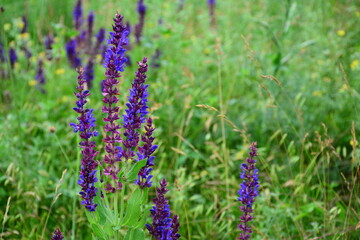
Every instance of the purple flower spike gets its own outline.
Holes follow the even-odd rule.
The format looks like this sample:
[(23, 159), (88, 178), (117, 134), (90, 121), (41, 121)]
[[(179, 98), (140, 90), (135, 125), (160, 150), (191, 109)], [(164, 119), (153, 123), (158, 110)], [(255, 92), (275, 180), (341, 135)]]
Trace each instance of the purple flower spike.
[(146, 9), (146, 5), (145, 5), (143, 0), (139, 0), (137, 6), (137, 11), (139, 15), (139, 22), (135, 25), (134, 29), (134, 33), (136, 40), (137, 44), (140, 44), (141, 42), (142, 35), (145, 21)]
[(68, 59), (71, 64), (71, 65), (73, 68), (77, 68), (81, 66), (81, 60), (78, 56), (77, 49), (76, 50), (77, 42), (73, 39), (71, 39), (67, 42), (66, 47), (66, 51)]
[(84, 70), (84, 77), (87, 83), (88, 89), (92, 89), (94, 76), (94, 65), (92, 60), (89, 60)]
[(17, 54), (15, 49), (11, 48), (9, 50), (9, 56), (11, 68), (14, 69), (15, 62), (16, 62), (18, 58), (17, 59)]
[(105, 104), (102, 108), (102, 112), (108, 115), (103, 119), (106, 124), (104, 128), (107, 134), (103, 140), (105, 143), (105, 148), (106, 154), (103, 160), (105, 167), (104, 174), (111, 177), (106, 184), (106, 191), (114, 193), (116, 190), (120, 190), (122, 187), (121, 183), (118, 179), (117, 175), (120, 170), (116, 163), (121, 161), (121, 155), (119, 150), (116, 145), (122, 141), (119, 130), (121, 126), (115, 122), (120, 118), (118, 114), (120, 107), (115, 106), (118, 101), (118, 97), (119, 93), (117, 87), (119, 82), (120, 72), (124, 70), (124, 65), (126, 61), (125, 54), (125, 47), (128, 42), (127, 35), (128, 37), (128, 32), (126, 28), (123, 24), (123, 17), (117, 13), (114, 19), (113, 32), (110, 32), (110, 37), (108, 40), (109, 45), (105, 54), (104, 66), (106, 69), (105, 75), (107, 79), (102, 82), (102, 93), (104, 97), (102, 100)]
[(158, 146), (152, 144), (154, 140), (153, 133), (154, 130), (156, 129), (152, 127), (152, 119), (148, 117), (147, 122), (147, 123), (145, 127), (145, 135), (142, 136), (141, 139), (144, 144), (143, 146), (138, 148), (138, 160), (147, 159), (147, 162), (145, 166), (141, 169), (140, 170), (138, 174), (138, 179), (136, 180), (136, 184), (140, 186), (142, 189), (146, 187), (150, 188), (152, 185), (151, 179), (153, 176), (149, 174), (152, 170), (152, 166), (154, 166), (154, 162), (155, 156), (151, 156)]
[(52, 237), (51, 240), (61, 240), (65, 238), (63, 236), (62, 233), (58, 227), (54, 232)]
[(47, 50), (51, 50), (52, 48), (52, 46), (54, 42), (54, 37), (52, 33), (48, 34), (46, 37), (45, 35), (44, 43), (45, 47)]
[(88, 16), (87, 21), (87, 27), (88, 27), (87, 32), (87, 36), (88, 46), (86, 47), (91, 48), (92, 43), (93, 31), (93, 27), (94, 23), (95, 15), (93, 11), (91, 11)]
[(240, 197), (237, 199), (243, 204), (240, 208), (243, 213), (240, 219), (240, 223), (238, 227), (241, 231), (239, 239), (242, 240), (246, 240), (250, 238), (250, 234), (252, 233), (251, 226), (249, 223), (253, 218), (252, 214), (253, 210), (252, 206), (258, 193), (259, 184), (258, 179), (258, 169), (255, 168), (256, 160), (254, 159), (257, 155), (256, 141), (250, 145), (250, 154), (249, 152), (250, 157), (247, 158), (247, 163), (243, 163), (241, 167), (242, 171), (240, 178), (245, 180), (241, 184), (238, 193)]
[(211, 20), (211, 25), (214, 26), (216, 25), (215, 12), (215, 6), (216, 4), (215, 0), (208, 0), (209, 12), (209, 13)]
[(97, 34), (96, 35), (97, 42), (99, 45), (104, 41), (105, 37), (105, 30), (104, 28), (100, 28)]
[(78, 0), (74, 8), (73, 13), (73, 18), (74, 26), (76, 30), (79, 30), (82, 24), (83, 19), (82, 18), (82, 0)]
[(147, 108), (147, 99), (148, 95), (147, 88), (149, 86), (144, 84), (147, 78), (146, 73), (148, 68), (147, 59), (148, 58), (144, 58), (143, 61), (138, 63), (139, 67), (134, 80), (132, 84), (132, 88), (130, 90), (130, 95), (128, 98), (127, 109), (125, 110), (126, 114), (123, 115), (124, 120), (123, 124), (123, 128), (125, 129), (123, 142), (124, 148), (122, 152), (122, 155), (126, 160), (134, 158), (135, 154), (133, 150), (137, 147), (140, 139), (140, 135), (138, 131), (141, 127), (141, 124), (145, 122), (145, 117), (148, 113)]
[(6, 60), (6, 59), (3, 46), (1, 42), (0, 43), (0, 62), (5, 62)]
[(38, 61), (38, 67), (37, 72), (35, 78), (37, 80), (38, 84), (45, 84), (46, 81), (45, 78), (43, 66), (43, 62), (40, 58)]
[(154, 205), (152, 209), (150, 210), (153, 221), (152, 225), (146, 224), (147, 229), (154, 239), (163, 240), (173, 240), (173, 239), (177, 240), (181, 236), (177, 232), (180, 225), (178, 221), (178, 216), (175, 215), (173, 219), (169, 216), (171, 215), (170, 208), (168, 201), (165, 197), (165, 194), (170, 190), (166, 189), (167, 184), (164, 178), (160, 183), (160, 188), (156, 188), (156, 198), (153, 199)]
[(22, 16), (23, 28), (22, 26), (21, 33), (23, 33), (27, 32), (28, 24), (27, 18), (24, 16)]
[(86, 98), (90, 95), (89, 91), (85, 89), (85, 85), (86, 81), (83, 76), (83, 70), (80, 68), (78, 71), (78, 81), (77, 92), (74, 93), (78, 100), (76, 103), (77, 107), (73, 108), (75, 112), (81, 115), (76, 119), (80, 120), (78, 124), (70, 123), (70, 126), (73, 127), (74, 133), (79, 132), (80, 138), (83, 140), (80, 142), (80, 146), (82, 149), (82, 155), (80, 176), (78, 182), (81, 187), (81, 191), (79, 192), (83, 200), (81, 203), (83, 205), (90, 211), (95, 211), (97, 204), (93, 203), (93, 199), (96, 195), (98, 189), (94, 185), (98, 180), (96, 177), (96, 170), (98, 163), (94, 158), (98, 153), (95, 149), (95, 143), (89, 139), (98, 135), (98, 131), (94, 130), (95, 126), (95, 119), (93, 113), (93, 109), (89, 109), (84, 106), (87, 102)]

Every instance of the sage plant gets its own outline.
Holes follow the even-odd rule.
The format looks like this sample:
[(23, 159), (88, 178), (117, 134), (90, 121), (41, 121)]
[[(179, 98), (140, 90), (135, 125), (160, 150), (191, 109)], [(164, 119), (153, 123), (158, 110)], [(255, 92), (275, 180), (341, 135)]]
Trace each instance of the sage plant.
[(238, 200), (243, 204), (240, 208), (243, 213), (240, 219), (240, 223), (238, 227), (241, 231), (239, 239), (242, 240), (246, 240), (250, 238), (250, 234), (252, 233), (251, 226), (249, 223), (253, 218), (252, 214), (253, 212), (253, 204), (255, 201), (255, 197), (257, 197), (259, 193), (258, 192), (259, 185), (258, 178), (258, 169), (255, 168), (256, 162), (255, 158), (257, 155), (256, 141), (250, 145), (250, 149), (249, 156), (246, 160), (246, 163), (243, 163), (241, 167), (242, 171), (240, 177), (243, 181), (240, 186), (240, 190), (238, 192), (239, 196)]

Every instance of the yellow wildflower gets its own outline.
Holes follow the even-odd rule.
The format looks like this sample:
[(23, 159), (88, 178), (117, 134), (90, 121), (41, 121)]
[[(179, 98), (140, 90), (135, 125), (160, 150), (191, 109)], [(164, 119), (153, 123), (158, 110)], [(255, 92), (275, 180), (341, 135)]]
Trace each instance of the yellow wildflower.
[(34, 86), (38, 83), (37, 82), (36, 80), (30, 80), (29, 82), (29, 86), (33, 87)]
[(30, 33), (26, 32), (24, 33), (23, 33), (19, 35), (20, 37), (20, 39), (26, 39), (24, 40), (29, 39), (29, 34)]
[(17, 26), (19, 29), (23, 29), (24, 25), (24, 22), (23, 21), (19, 21), (17, 24)]
[(350, 66), (352, 70), (356, 69), (359, 65), (359, 60), (353, 60)]
[(60, 75), (64, 74), (65, 70), (62, 68), (60, 68), (56, 70), (55, 73), (56, 75)]
[(347, 91), (349, 88), (347, 84), (343, 84), (341, 88), (338, 90), (341, 92)]
[(337, 33), (338, 36), (342, 37), (347, 33), (343, 30), (338, 30)]
[(357, 140), (355, 140), (355, 143), (353, 139), (350, 140), (350, 145), (353, 146), (357, 146), (358, 144)]
[(38, 55), (39, 57), (44, 58), (46, 54), (44, 53), (46, 52), (40, 52)]
[(210, 54), (211, 53), (211, 49), (207, 48), (204, 49), (204, 54)]
[(61, 99), (62, 102), (68, 102), (69, 99), (68, 96), (63, 96)]
[(101, 62), (102, 58), (102, 55), (98, 54), (96, 56), (96, 60), (97, 62)]
[(54, 38), (54, 43), (57, 43), (59, 40), (59, 38), (57, 37)]
[(323, 80), (325, 82), (331, 82), (331, 79), (328, 77), (324, 77)]
[(164, 36), (165, 40), (166, 39), (170, 38), (171, 34), (167, 33), (165, 33)]
[(318, 77), (318, 74), (316, 73), (312, 73), (311, 76), (312, 79), (314, 79)]
[(10, 23), (6, 23), (5, 25), (4, 23), (4, 31), (9, 31), (11, 27), (11, 24)]
[(317, 96), (321, 96), (324, 94), (320, 91), (315, 91), (311, 94), (316, 97)]
[(357, 17), (360, 17), (360, 11), (356, 11), (355, 14)]

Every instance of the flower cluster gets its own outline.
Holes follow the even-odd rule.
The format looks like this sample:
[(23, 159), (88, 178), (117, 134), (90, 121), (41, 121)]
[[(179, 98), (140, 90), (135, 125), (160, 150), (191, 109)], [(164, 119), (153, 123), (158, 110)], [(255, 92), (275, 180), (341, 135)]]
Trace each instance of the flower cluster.
[(148, 187), (146, 188), (148, 188), (152, 186), (152, 184), (151, 180), (153, 176), (149, 174), (152, 170), (152, 166), (154, 166), (154, 162), (155, 156), (151, 156), (157, 148), (158, 147), (157, 145), (153, 145), (153, 142), (155, 138), (152, 136), (155, 129), (152, 125), (152, 119), (148, 117), (145, 127), (145, 133), (141, 138), (141, 139), (144, 144), (140, 148), (139, 146), (137, 156), (138, 154), (138, 160), (147, 159), (146, 165), (142, 168), (140, 170), (138, 174), (138, 179), (136, 180), (136, 184), (137, 184), (142, 188)]
[(70, 126), (72, 126), (75, 133), (79, 131), (81, 140), (80, 145), (82, 149), (82, 155), (80, 177), (78, 183), (81, 187), (80, 195), (81, 195), (83, 199), (82, 204), (90, 211), (95, 211), (97, 204), (93, 203), (93, 199), (96, 195), (98, 189), (95, 186), (95, 184), (98, 180), (96, 176), (96, 167), (98, 166), (98, 162), (94, 158), (98, 153), (95, 149), (95, 142), (91, 141), (90, 142), (90, 138), (97, 136), (98, 132), (94, 130), (95, 126), (95, 121), (93, 113), (93, 109), (89, 109), (84, 106), (87, 102), (86, 98), (90, 95), (89, 91), (85, 89), (85, 82), (83, 75), (83, 70), (79, 68), (78, 73), (78, 81), (77, 92), (74, 93), (78, 100), (76, 103), (77, 107), (72, 109), (81, 116), (77, 118), (79, 122), (78, 124), (70, 123)]
[(118, 111), (119, 113), (119, 107), (115, 106), (119, 99), (118, 98), (119, 93), (117, 86), (119, 82), (118, 79), (121, 75), (120, 74), (124, 69), (124, 65), (126, 61), (125, 53), (126, 49), (124, 48), (127, 44), (128, 40), (128, 33), (127, 29), (123, 24), (123, 17), (117, 13), (114, 19), (113, 32), (110, 32), (110, 37), (108, 40), (109, 46), (106, 51), (104, 65), (106, 69), (105, 75), (107, 79), (102, 82), (103, 88), (103, 101), (105, 104), (102, 109), (102, 112), (108, 115), (103, 119), (106, 124), (104, 129), (107, 133), (106, 137), (104, 138), (106, 155), (103, 160), (105, 168), (104, 173), (112, 178), (115, 184), (108, 182), (105, 189), (109, 192), (114, 192), (121, 189), (122, 185), (117, 176), (120, 169), (116, 164), (121, 161), (121, 151), (116, 145), (121, 142), (121, 138), (119, 130), (121, 126), (115, 122), (119, 119)]
[(258, 193), (259, 184), (258, 179), (258, 169), (255, 168), (256, 160), (253, 158), (257, 156), (256, 141), (250, 145), (250, 152), (249, 155), (251, 156), (246, 159), (247, 163), (243, 163), (241, 167), (242, 168), (242, 172), (240, 176), (241, 179), (244, 179), (240, 186), (240, 190), (238, 192), (239, 196), (238, 201), (242, 202), (241, 210), (244, 214), (241, 216), (240, 221), (239, 228), (241, 231), (239, 239), (242, 240), (246, 240), (250, 238), (250, 234), (252, 233), (251, 226), (249, 223), (253, 218), (252, 214), (253, 210), (252, 206)]
[(152, 209), (150, 210), (153, 221), (152, 225), (146, 224), (147, 229), (154, 238), (160, 240), (176, 240), (180, 238), (180, 234), (177, 233), (180, 225), (178, 220), (178, 216), (176, 214), (172, 219), (171, 216), (170, 207), (166, 198), (165, 194), (170, 190), (166, 189), (167, 183), (164, 178), (160, 183), (160, 188), (156, 188), (156, 198), (153, 199), (154, 205)]
[(60, 240), (64, 239), (64, 238), (61, 231), (59, 231), (61, 230), (57, 228), (54, 232), (52, 237), (51, 240)]
[[(74, 28), (80, 33), (74, 38), (69, 39), (65, 46), (68, 59), (72, 67), (75, 68), (82, 66), (85, 68), (85, 72), (84, 76), (87, 83), (89, 89), (91, 89), (93, 85), (92, 82), (94, 78), (94, 60), (97, 54), (102, 56), (104, 49), (103, 43), (105, 36), (105, 29), (101, 28), (95, 35), (96, 40), (94, 43), (93, 28), (94, 24), (95, 16), (94, 12), (90, 12), (87, 18), (87, 26), (83, 26), (83, 18), (82, 1), (78, 0), (75, 6), (73, 13)], [(87, 62), (84, 67), (83, 62)]]
[(123, 125), (124, 130), (125, 128), (123, 142), (124, 148), (122, 151), (122, 155), (126, 160), (134, 158), (135, 154), (134, 149), (138, 146), (140, 133), (137, 131), (141, 128), (141, 124), (145, 122), (145, 117), (148, 113), (147, 108), (147, 99), (148, 95), (147, 88), (149, 86), (144, 84), (147, 78), (146, 74), (148, 67), (147, 62), (147, 58), (144, 58), (143, 61), (138, 63), (139, 67), (134, 80), (132, 84), (132, 88), (129, 90), (130, 94), (128, 98), (127, 109), (125, 110), (126, 114), (123, 115), (124, 120)]

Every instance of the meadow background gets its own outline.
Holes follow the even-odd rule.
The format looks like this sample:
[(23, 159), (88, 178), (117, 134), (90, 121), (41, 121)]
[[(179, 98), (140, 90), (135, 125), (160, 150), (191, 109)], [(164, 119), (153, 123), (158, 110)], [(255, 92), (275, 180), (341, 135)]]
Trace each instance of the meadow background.
[[(180, 216), (182, 239), (235, 239), (239, 232), (240, 203), (236, 200), (240, 182), (240, 166), (247, 156), (249, 144), (257, 140), (259, 150), (260, 194), (255, 203), (253, 239), (360, 239), (360, 199), (359, 195), (360, 153), (357, 137), (359, 133), (360, 67), (360, 2), (353, 0), (281, 0), (236, 0), (216, 1), (216, 26), (211, 26), (207, 0), (185, 0), (183, 10), (179, 11), (180, 0), (144, 0), (148, 8), (142, 44), (137, 46), (132, 35), (133, 49), (127, 52), (134, 63), (147, 56), (150, 64), (157, 48), (162, 53), (159, 59), (160, 67), (149, 67), (149, 103), (156, 128), (156, 142), (159, 146), (156, 155), (153, 181), (157, 187), (160, 179), (166, 177), (171, 190), (168, 194), (172, 211)], [(79, 150), (76, 137), (68, 125), (77, 118), (72, 109), (75, 103), (74, 91), (77, 73), (70, 66), (66, 58), (65, 43), (74, 33), (71, 14), (76, 1), (28, 0), (3, 0), (0, 4), (0, 40), (7, 56), (9, 46), (18, 50), (18, 61), (12, 70), (8, 61), (1, 63), (0, 91), (0, 199), (1, 239), (49, 239), (55, 227), (60, 227), (67, 239), (91, 239), (84, 208), (80, 206), (77, 183)], [(84, 14), (93, 9), (96, 17), (95, 28), (104, 27), (109, 31), (116, 9), (132, 24), (137, 23), (136, 0), (84, 0)], [(55, 37), (52, 61), (44, 60), (45, 78), (44, 93), (37, 88), (34, 81), (38, 58), (45, 58), (44, 37), (51, 32)], [(96, 111), (97, 124), (102, 125), (100, 81), (104, 79), (104, 68), (97, 63), (90, 104)], [(126, 67), (120, 89), (122, 102), (125, 102), (130, 84), (136, 70), (134, 65)], [(28, 18), (28, 34), (20, 34), (22, 15)], [(24, 43), (31, 51), (30, 65), (20, 48)], [(149, 204), (154, 193), (154, 187), (150, 193)], [(102, 146), (101, 138), (97, 138), (98, 144)]]

